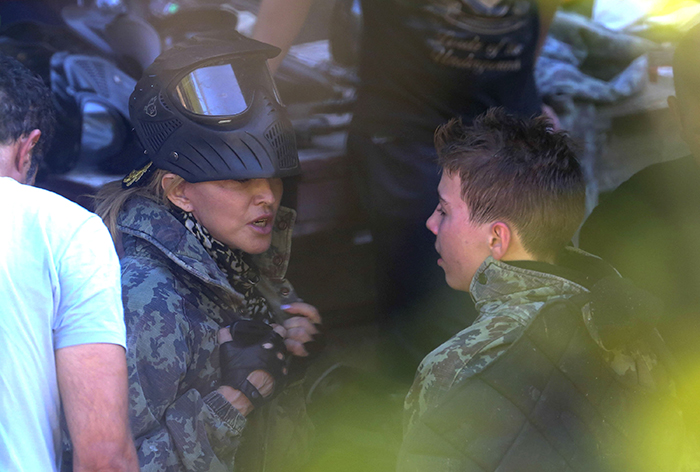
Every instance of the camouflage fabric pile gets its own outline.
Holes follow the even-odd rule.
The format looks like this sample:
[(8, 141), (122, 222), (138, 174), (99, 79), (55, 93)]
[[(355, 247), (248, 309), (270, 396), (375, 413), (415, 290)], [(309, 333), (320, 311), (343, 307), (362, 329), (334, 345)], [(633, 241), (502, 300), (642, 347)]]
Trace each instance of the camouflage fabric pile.
[(597, 106), (611, 104), (641, 92), (647, 84), (648, 76), (647, 69), (648, 63), (646, 53), (656, 47), (656, 43), (634, 36), (611, 31), (580, 15), (559, 11), (555, 17), (535, 69), (535, 77), (539, 91), (543, 98), (557, 113), (563, 129), (567, 130), (580, 147), (579, 155), (588, 185), (587, 209), (591, 211), (597, 202), (598, 189), (595, 181), (594, 168), (596, 157), (600, 155), (607, 131), (611, 126), (610, 120), (602, 119), (597, 110)]

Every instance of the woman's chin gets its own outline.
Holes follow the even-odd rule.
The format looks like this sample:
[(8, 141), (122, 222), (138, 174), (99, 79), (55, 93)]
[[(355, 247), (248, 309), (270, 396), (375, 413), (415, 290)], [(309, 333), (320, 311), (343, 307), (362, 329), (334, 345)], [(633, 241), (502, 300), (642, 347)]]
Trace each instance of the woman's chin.
[(270, 237), (262, 238), (258, 237), (251, 240), (238, 242), (237, 244), (228, 244), (233, 249), (238, 249), (244, 252), (252, 255), (259, 254), (266, 252), (270, 248), (271, 242), (271, 235)]
[(261, 248), (258, 249), (258, 248), (251, 250), (248, 251), (244, 250), (243, 251), (249, 254), (254, 255), (261, 254), (265, 252), (269, 249), (270, 245), (265, 246), (267, 247)]

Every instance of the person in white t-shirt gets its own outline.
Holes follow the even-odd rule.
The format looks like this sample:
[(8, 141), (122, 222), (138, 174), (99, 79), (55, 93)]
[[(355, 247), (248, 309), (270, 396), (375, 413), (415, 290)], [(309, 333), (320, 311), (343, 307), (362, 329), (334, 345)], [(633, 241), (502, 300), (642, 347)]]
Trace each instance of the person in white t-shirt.
[(4, 230), (0, 234), (0, 430), (0, 471), (56, 471), (61, 469), (61, 411), (62, 407), (73, 448), (73, 471), (137, 471), (138, 466), (127, 418), (127, 373), (125, 355), (126, 338), (122, 304), (119, 263), (107, 229), (97, 216), (56, 194), (32, 186), (39, 162), (50, 141), (54, 120), (49, 93), (42, 81), (14, 59), (0, 55), (0, 199), (3, 203)]

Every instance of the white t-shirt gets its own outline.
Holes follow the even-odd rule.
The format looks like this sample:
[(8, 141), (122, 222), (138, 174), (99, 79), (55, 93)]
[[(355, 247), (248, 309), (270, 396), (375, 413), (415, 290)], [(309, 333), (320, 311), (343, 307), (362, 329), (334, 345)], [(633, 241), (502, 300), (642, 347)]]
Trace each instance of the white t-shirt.
[(21, 184), (7, 177), (0, 177), (0, 197), (2, 228), (0, 232), (0, 471), (50, 471), (59, 469), (61, 460), (60, 403), (55, 366), (55, 350), (79, 344), (94, 343), (126, 344), (121, 291), (119, 262), (109, 233), (99, 217), (58, 195), (48, 191)]

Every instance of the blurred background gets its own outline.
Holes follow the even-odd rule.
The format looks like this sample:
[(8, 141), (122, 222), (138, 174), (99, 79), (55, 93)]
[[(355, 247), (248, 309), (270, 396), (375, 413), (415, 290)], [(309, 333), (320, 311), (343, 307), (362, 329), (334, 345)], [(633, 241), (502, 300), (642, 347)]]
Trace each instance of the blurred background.
[[(352, 164), (344, 150), (358, 83), (357, 72), (362, 16), (359, 0), (314, 0), (304, 26), (275, 75), (282, 101), (286, 104), (295, 128), (303, 175), (293, 188), (286, 188), (286, 204), (297, 209), (298, 218), (288, 276), (301, 296), (321, 310), (328, 333), (328, 351), (310, 368), (308, 386), (310, 406), (319, 434), (317, 452), (308, 470), (394, 470), (393, 458), (401, 440), (401, 408), (411, 380), (382, 372), (378, 360), (378, 336), (372, 238), (351, 175)], [(48, 0), (6, 1), (0, 2), (0, 52), (13, 56), (40, 75), (51, 88), (60, 123), (53, 145), (38, 176), (37, 185), (53, 190), (91, 209), (91, 197), (102, 184), (123, 177), (141, 151), (133, 136), (126, 103), (137, 79), (158, 54), (181, 39), (200, 33), (225, 35), (234, 30), (250, 36), (259, 7), (257, 0), (200, 1), (190, 0)], [(536, 68), (537, 85), (545, 103), (555, 110), (560, 126), (575, 139), (587, 179), (587, 208), (589, 212), (614, 189), (634, 173), (651, 164), (688, 155), (665, 99), (673, 94), (672, 53), (681, 34), (700, 21), (700, 2), (687, 0), (565, 0), (554, 18)]]

